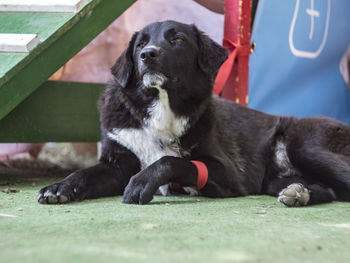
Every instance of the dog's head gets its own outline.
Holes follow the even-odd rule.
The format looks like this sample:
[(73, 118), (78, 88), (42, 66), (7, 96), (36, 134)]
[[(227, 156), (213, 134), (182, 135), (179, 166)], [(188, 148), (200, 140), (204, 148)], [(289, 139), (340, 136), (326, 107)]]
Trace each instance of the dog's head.
[[(134, 77), (140, 83), (147, 87), (157, 86), (161, 86), (166, 89), (174, 89), (178, 87), (183, 88), (178, 92), (185, 92), (183, 89), (195, 88), (197, 79), (203, 82), (203, 78), (208, 84), (210, 93), (212, 88), (213, 80), (220, 66), (227, 57), (227, 51), (200, 31), (193, 25), (188, 25), (172, 21), (165, 21), (151, 24), (133, 35), (128, 47), (120, 57), (112, 68), (112, 73), (121, 87), (126, 88)], [(197, 87), (199, 89), (206, 87)]]

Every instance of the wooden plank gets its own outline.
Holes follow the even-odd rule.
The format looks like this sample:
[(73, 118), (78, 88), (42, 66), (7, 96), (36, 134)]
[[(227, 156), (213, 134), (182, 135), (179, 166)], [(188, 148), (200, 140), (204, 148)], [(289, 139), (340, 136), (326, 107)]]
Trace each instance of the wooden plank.
[(75, 83), (67, 82), (60, 82), (48, 81), (41, 86), (19, 105), (13, 111), (0, 121), (0, 142), (79, 142), (98, 141), (100, 137), (99, 116), (97, 109), (97, 101), (100, 93), (106, 85), (104, 84)]
[(29, 52), (35, 48), (40, 42), (38, 38), (37, 34), (4, 34), (0, 33), (0, 52), (6, 52), (10, 53), (15, 52)]
[(0, 12), (69, 12), (76, 13), (80, 11), (88, 2), (87, 0), (0, 0)]
[(0, 80), (0, 120), (5, 116), (30, 94), (43, 83), (67, 61), (86, 45), (104, 29), (110, 24), (125, 10), (136, 0), (93, 0), (77, 15), (52, 35), (43, 43), (42, 43), (19, 63), (9, 70), (5, 74)]
[[(37, 33), (40, 41), (43, 47), (47, 47), (50, 46), (50, 42), (56, 40), (52, 37), (57, 34), (57, 32), (74, 17), (74, 13), (0, 13), (0, 32), (5, 33), (30, 34)], [(31, 52), (30, 54), (26, 53), (0, 53), (0, 88), (4, 81), (4, 77), (10, 77), (15, 74), (21, 69), (22, 65), (28, 62), (27, 59), (31, 59), (35, 53)], [(40, 45), (37, 49), (41, 50)]]

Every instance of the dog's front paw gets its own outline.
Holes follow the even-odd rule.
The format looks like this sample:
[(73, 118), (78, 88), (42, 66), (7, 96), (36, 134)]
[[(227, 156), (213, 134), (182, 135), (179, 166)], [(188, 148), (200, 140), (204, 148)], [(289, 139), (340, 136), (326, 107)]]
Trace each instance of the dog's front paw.
[(75, 199), (76, 188), (66, 183), (60, 182), (62, 183), (57, 183), (43, 188), (39, 191), (38, 198), (38, 202), (42, 204), (59, 204), (66, 203)]
[(280, 202), (287, 206), (292, 207), (306, 206), (308, 203), (310, 199), (310, 193), (308, 189), (301, 184), (299, 183), (295, 183), (290, 185), (279, 193), (278, 200)]
[(134, 204), (146, 204), (150, 202), (152, 200), (155, 193), (157, 189), (151, 182), (150, 178), (145, 178), (142, 173), (136, 175), (131, 178), (129, 183), (125, 189), (124, 192), (122, 201), (123, 203)]

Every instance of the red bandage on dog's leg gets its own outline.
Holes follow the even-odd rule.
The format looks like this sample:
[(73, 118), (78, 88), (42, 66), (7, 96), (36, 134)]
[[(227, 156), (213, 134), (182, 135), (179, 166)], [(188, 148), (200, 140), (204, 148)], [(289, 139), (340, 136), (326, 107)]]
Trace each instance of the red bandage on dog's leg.
[(190, 161), (196, 166), (198, 175), (197, 179), (197, 183), (198, 189), (202, 189), (206, 184), (208, 179), (208, 170), (206, 166), (203, 162), (197, 161)]

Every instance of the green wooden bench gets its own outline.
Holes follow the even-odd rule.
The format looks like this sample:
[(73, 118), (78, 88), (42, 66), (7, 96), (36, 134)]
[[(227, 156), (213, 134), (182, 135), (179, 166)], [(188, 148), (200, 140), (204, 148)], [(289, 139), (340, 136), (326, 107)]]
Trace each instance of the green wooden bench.
[(103, 88), (104, 84), (60, 82), (47, 81), (49, 77), (116, 19), (119, 15), (131, 5), (136, 0), (88, 0), (88, 4), (78, 13), (50, 13), (0, 12), (0, 33), (10, 33), (33, 34), (37, 33), (41, 43), (29, 53), (0, 53), (0, 142), (52, 142), (99, 141), (99, 124), (96, 103), (100, 92)]

